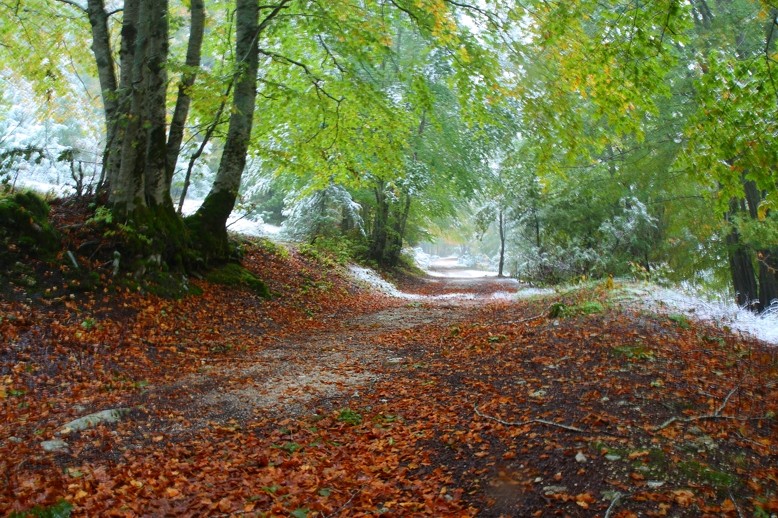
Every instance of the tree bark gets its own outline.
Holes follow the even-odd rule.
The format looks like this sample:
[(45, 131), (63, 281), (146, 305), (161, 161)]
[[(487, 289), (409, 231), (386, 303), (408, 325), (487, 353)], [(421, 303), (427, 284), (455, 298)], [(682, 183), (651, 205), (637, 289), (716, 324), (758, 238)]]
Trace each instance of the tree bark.
[(259, 35), (264, 26), (286, 6), (287, 0), (280, 1), (260, 25), (259, 20), (259, 6), (255, 0), (237, 0), (236, 17), (236, 55), (239, 59), (237, 65), (232, 107), (227, 136), (217, 175), (210, 191), (200, 208), (187, 222), (196, 237), (198, 246), (206, 262), (227, 260), (229, 256), (229, 247), (226, 225), (227, 220), (235, 205), (245, 165), (252, 126), (256, 95), (259, 50), (258, 41)]
[(731, 220), (742, 208), (737, 199), (731, 199), (730, 204), (730, 210), (727, 215), (732, 227), (726, 239), (728, 251), (731, 277), (738, 305), (751, 307), (752, 303), (758, 299), (758, 289), (751, 251), (741, 243), (739, 232)]
[(117, 81), (114, 61), (111, 49), (108, 21), (109, 17), (105, 9), (103, 0), (87, 0), (87, 13), (91, 27), (92, 39), (91, 47), (97, 68), (105, 117), (105, 123), (106, 141), (103, 159), (103, 166), (99, 188), (103, 188), (106, 178), (107, 154), (115, 138), (114, 134), (116, 129), (115, 121), (118, 108), (117, 95)]
[(374, 219), (368, 256), (379, 264), (383, 264), (388, 236), (389, 214), (389, 205), (386, 194), (386, 186), (384, 180), (378, 180), (377, 185), (373, 188), (376, 201), (376, 211)]
[[(759, 305), (758, 309), (763, 310), (770, 306), (773, 300), (778, 299), (778, 261), (777, 257), (778, 252), (778, 248), (775, 247), (771, 248), (763, 248), (756, 251), (758, 269)], [(764, 193), (760, 192), (755, 182), (743, 178), (743, 186), (749, 215), (752, 220), (757, 220), (759, 207), (764, 198)]]
[(138, 31), (140, 0), (126, 0), (124, 4), (119, 57), (119, 80), (118, 87), (115, 92), (116, 110), (113, 118), (106, 121), (110, 126), (107, 136), (104, 167), (110, 200), (114, 195), (119, 179), (121, 167), (122, 153), (131, 103), (132, 82)]
[(166, 154), (166, 166), (165, 187), (169, 192), (183, 139), (185, 125), (191, 102), (190, 90), (195, 81), (201, 61), (201, 53), (206, 15), (203, 0), (192, 0), (190, 9), (191, 13), (190, 32), (185, 63), (185, 69), (180, 80), (175, 108), (170, 125)]
[(405, 193), (403, 205), (401, 211), (396, 215), (394, 227), (392, 230), (387, 249), (386, 256), (384, 260), (384, 265), (392, 267), (397, 266), (402, 252), (402, 248), (408, 221), (412, 200), (410, 193)]
[[(119, 218), (128, 218), (135, 209), (145, 205), (145, 189), (143, 183), (143, 157), (138, 155), (146, 149), (142, 126), (143, 107), (145, 99), (144, 62), (151, 28), (149, 0), (133, 0), (125, 3), (125, 10), (130, 3), (132, 11), (125, 13), (122, 30), (122, 79), (129, 85), (128, 100), (129, 105), (123, 137), (119, 143), (121, 151), (118, 175), (110, 181), (111, 189), (109, 201)], [(134, 43), (130, 49), (130, 42)]]
[(498, 277), (500, 278), (504, 277), (504, 269), (505, 247), (505, 233), (504, 218), (504, 214), (502, 209), (500, 209), (498, 215), (499, 236), (500, 240), (500, 251), (498, 269)]
[(166, 159), (167, 153), (166, 130), (166, 112), (168, 37), (168, 0), (149, 0), (148, 7), (151, 19), (145, 67), (146, 96), (143, 115), (146, 145), (144, 167), (145, 203), (149, 206), (169, 206), (172, 210), (172, 201), (166, 178)]

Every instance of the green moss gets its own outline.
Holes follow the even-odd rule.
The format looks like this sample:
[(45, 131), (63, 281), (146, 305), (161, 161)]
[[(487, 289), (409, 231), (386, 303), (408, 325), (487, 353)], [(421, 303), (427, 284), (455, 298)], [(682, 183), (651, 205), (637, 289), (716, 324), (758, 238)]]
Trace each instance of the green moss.
[(568, 306), (565, 304), (560, 302), (552, 304), (548, 314), (549, 318), (564, 318), (601, 313), (605, 310), (604, 306), (598, 301), (585, 301), (578, 304)]
[(35, 254), (36, 258), (49, 259), (61, 248), (60, 236), (48, 220), (49, 208), (44, 199), (32, 192), (19, 192), (9, 196), (0, 196), (0, 241), (2, 245), (0, 255), (0, 263), (6, 264), (13, 260), (13, 256), (20, 253), (27, 254)]
[(715, 470), (710, 467), (695, 461), (686, 461), (678, 464), (678, 470), (680, 474), (694, 481), (710, 485), (718, 490), (730, 488), (738, 483), (738, 479), (736, 476), (720, 471)]
[(687, 330), (691, 327), (689, 320), (685, 316), (681, 314), (671, 314), (667, 318), (676, 324), (682, 329)]
[(231, 255), (231, 249), (225, 225), (227, 219), (234, 206), (235, 195), (226, 191), (208, 194), (209, 195), (195, 214), (185, 219), (185, 224), (192, 237), (192, 245), (197, 251), (199, 258), (206, 266), (225, 262), (229, 260)]
[(191, 249), (189, 234), (180, 216), (175, 213), (171, 203), (148, 207), (138, 207), (127, 213), (117, 205), (110, 210), (104, 207), (97, 207), (94, 216), (86, 222), (101, 231), (104, 237), (110, 241), (119, 253), (120, 269), (143, 275), (152, 270), (167, 269), (177, 271), (188, 269), (195, 263), (195, 255)]
[(206, 279), (211, 282), (228, 286), (245, 286), (264, 298), (269, 298), (270, 294), (266, 284), (249, 271), (237, 263), (228, 263), (211, 270), (206, 275)]
[(651, 361), (655, 359), (654, 352), (647, 345), (640, 343), (635, 343), (631, 344), (626, 344), (619, 346), (612, 347), (613, 352), (615, 356), (632, 360), (647, 360)]

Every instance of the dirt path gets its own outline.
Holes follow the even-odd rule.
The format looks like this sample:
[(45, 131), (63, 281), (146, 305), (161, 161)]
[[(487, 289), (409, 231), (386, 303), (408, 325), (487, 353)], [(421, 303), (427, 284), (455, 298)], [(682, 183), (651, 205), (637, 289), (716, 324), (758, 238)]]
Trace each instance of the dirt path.
[[(364, 294), (340, 292), (347, 306), (321, 305), (316, 315), (281, 326), (281, 311), (301, 311), (298, 299), (270, 310), (246, 294), (187, 301), (164, 317), (156, 305), (137, 314), (160, 316), (152, 323), (169, 326), (145, 352), (170, 365), (179, 360), (182, 372), (160, 372), (141, 388), (138, 358), (125, 372), (126, 381), (110, 376), (121, 388), (112, 393), (105, 379), (93, 387), (85, 412), (113, 405), (135, 409), (124, 421), (67, 436), (68, 451), (43, 454), (35, 438), (50, 438), (69, 407), (52, 416), (43, 407), (37, 422), (19, 418), (0, 466), (11, 476), (0, 484), (9, 506), (21, 493), (28, 503), (41, 501), (39, 487), (51, 488), (47, 504), (62, 496), (75, 505), (74, 516), (250, 516), (254, 517), (419, 516), (769, 516), (778, 511), (778, 391), (776, 351), (677, 315), (669, 317), (627, 311), (610, 305), (606, 288), (590, 288), (553, 296), (559, 312), (550, 317), (548, 299), (510, 300), (499, 294), (520, 289), (513, 281), (490, 278), (437, 277), (402, 281), (402, 291), (417, 293), (417, 298), (360, 298)], [(197, 325), (176, 335), (175, 323), (198, 320)], [(21, 389), (5, 400), (20, 412)], [(135, 326), (141, 337), (159, 328)], [(243, 317), (220, 320), (214, 310)], [(200, 340), (197, 348), (185, 340)]]
[(374, 312), (332, 322), (328, 329), (303, 332), (281, 338), (269, 336), (268, 346), (262, 350), (207, 359), (197, 373), (188, 375), (170, 385), (153, 387), (146, 391), (138, 405), (156, 410), (155, 414), (184, 413), (187, 417), (184, 425), (178, 420), (159, 424), (159, 431), (170, 434), (191, 433), (211, 423), (223, 423), (231, 420), (246, 421), (258, 416), (297, 417), (309, 411), (311, 402), (326, 406), (328, 400), (341, 402), (359, 397), (360, 392), (374, 384), (377, 380), (390, 376), (407, 361), (396, 348), (376, 341), (377, 337), (401, 331), (413, 334), (417, 328), (432, 325), (443, 329), (469, 319), (474, 311), (482, 309), (485, 304), (501, 304), (504, 298), (518, 289), (518, 282), (508, 279), (456, 277), (456, 271), (449, 270), (446, 277), (430, 278), (408, 288), (431, 294), (406, 302), (387, 298), (386, 307)]

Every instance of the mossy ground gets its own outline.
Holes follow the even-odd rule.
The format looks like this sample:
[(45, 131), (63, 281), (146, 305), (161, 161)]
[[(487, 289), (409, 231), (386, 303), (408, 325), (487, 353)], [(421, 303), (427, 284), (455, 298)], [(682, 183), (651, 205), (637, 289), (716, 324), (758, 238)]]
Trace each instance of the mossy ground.
[(265, 283), (248, 270), (239, 264), (235, 263), (228, 263), (209, 271), (206, 275), (206, 279), (211, 282), (227, 286), (238, 287), (243, 286), (253, 291), (260, 296), (264, 298), (269, 298), (270, 294), (269, 290)]

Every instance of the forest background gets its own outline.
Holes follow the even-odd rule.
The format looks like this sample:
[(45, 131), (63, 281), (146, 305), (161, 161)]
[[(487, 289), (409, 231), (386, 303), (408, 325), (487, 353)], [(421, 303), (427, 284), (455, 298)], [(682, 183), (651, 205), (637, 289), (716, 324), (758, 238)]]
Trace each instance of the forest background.
[[(0, 4), (3, 98), (0, 107), (0, 173), (7, 190), (33, 180), (69, 184), (79, 196), (97, 193), (93, 219), (120, 235), (121, 267), (134, 272), (158, 266), (189, 270), (228, 259), (234, 251), (227, 240), (226, 223), (235, 208), (247, 217), (283, 226), (288, 237), (381, 266), (397, 266), (404, 246), (432, 240), (461, 244), (474, 255), (485, 250), (499, 271), (539, 285), (627, 274), (661, 282), (693, 281), (715, 289), (730, 287), (739, 304), (763, 310), (778, 296), (778, 237), (776, 191), (776, 6), (765, 0), (510, 2), (495, 0), (469, 3), (450, 0), (335, 2), (281, 0), (265, 6), (253, 2), (47, 1), (20, 0)], [(205, 201), (184, 220), (180, 212), (187, 197)]]

